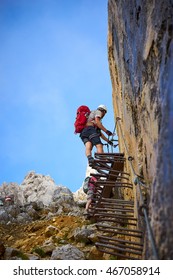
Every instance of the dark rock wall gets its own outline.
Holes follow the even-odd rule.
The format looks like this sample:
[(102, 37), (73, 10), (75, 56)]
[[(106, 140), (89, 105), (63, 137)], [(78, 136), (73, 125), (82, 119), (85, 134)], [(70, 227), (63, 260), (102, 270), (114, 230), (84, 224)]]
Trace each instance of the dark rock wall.
[[(134, 157), (133, 165), (135, 170), (138, 174), (143, 175), (150, 189), (149, 193), (150, 201), (150, 217), (153, 230), (160, 259), (173, 259), (173, 160), (173, 1), (169, 0), (133, 0), (129, 1), (125, 0), (108, 0), (108, 56), (113, 92), (113, 102), (115, 117), (121, 117), (120, 122), (128, 150), (128, 154)], [(127, 153), (123, 141), (122, 135), (117, 126), (117, 131), (119, 139), (120, 151)], [(146, 244), (145, 258), (152, 258), (152, 252), (149, 244)], [(127, 164), (126, 169), (130, 171)]]

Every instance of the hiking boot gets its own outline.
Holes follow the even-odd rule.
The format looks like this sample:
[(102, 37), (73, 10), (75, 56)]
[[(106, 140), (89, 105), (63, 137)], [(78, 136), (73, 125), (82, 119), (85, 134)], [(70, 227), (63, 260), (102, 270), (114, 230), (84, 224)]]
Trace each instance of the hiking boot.
[(88, 163), (90, 167), (92, 167), (94, 163), (94, 159), (95, 158), (92, 157), (88, 158)]
[(86, 208), (83, 213), (85, 216), (88, 215), (88, 210)]
[(91, 220), (89, 219), (93, 216), (89, 213), (89, 211), (85, 209), (83, 215), (84, 213), (84, 216), (86, 220)]

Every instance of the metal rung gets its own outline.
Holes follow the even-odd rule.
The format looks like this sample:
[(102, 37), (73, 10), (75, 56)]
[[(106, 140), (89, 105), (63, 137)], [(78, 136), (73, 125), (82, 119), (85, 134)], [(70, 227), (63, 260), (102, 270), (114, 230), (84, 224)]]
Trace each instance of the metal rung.
[(109, 233), (113, 233), (115, 235), (119, 234), (119, 235), (123, 236), (127, 236), (139, 238), (142, 238), (142, 235), (137, 233), (136, 234), (123, 232), (124, 231), (117, 231), (119, 230), (115, 231), (114, 229), (110, 228), (109, 227), (105, 229), (101, 228), (100, 227), (102, 226), (97, 226), (96, 224), (96, 226), (98, 229), (99, 230), (106, 233), (106, 232)]
[(129, 249), (134, 251), (132, 252), (135, 252), (139, 254), (141, 254), (142, 250), (142, 248), (137, 247), (130, 245), (121, 244), (119, 241), (118, 239), (118, 241), (114, 241), (109, 239), (109, 240), (102, 238), (103, 239), (99, 238), (100, 243), (105, 244), (106, 244), (118, 247), (124, 249)]
[(113, 222), (117, 224), (121, 224), (124, 225), (125, 224), (126, 225), (137, 226), (137, 223), (135, 222), (124, 221), (124, 219), (121, 220), (117, 218), (118, 219), (114, 218), (111, 218), (111, 217), (108, 219), (107, 220), (105, 216), (105, 218), (100, 216), (99, 217), (99, 221), (97, 222), (102, 222), (100, 221), (107, 222)]
[(106, 160), (96, 159), (94, 162), (94, 164), (100, 166), (107, 167), (112, 169), (112, 165), (115, 163), (123, 163), (124, 165), (125, 159), (118, 159)]
[[(116, 174), (115, 175), (115, 176), (119, 174), (130, 176), (130, 173), (128, 173), (123, 171), (115, 170), (110, 171)], [(106, 177), (106, 179), (109, 175), (108, 173), (103, 176), (104, 175), (99, 174), (91, 173), (91, 176), (100, 177)], [(112, 174), (110, 175), (112, 176), (114, 175)]]
[(128, 244), (137, 246), (141, 247), (141, 251), (142, 250), (143, 244), (141, 243), (127, 240), (115, 238), (113, 237), (109, 237), (101, 235), (97, 237), (100, 238), (98, 239), (103, 238), (104, 239), (116, 241), (123, 244)]
[(95, 213), (94, 215), (97, 217), (103, 217), (112, 218), (116, 218), (124, 220), (124, 222), (129, 221), (137, 221), (137, 218), (135, 218), (123, 215), (115, 215), (117, 216), (113, 215), (106, 213), (107, 214), (103, 213)]
[[(101, 163), (106, 163), (113, 164), (116, 160), (117, 159), (119, 158), (105, 158), (101, 157), (103, 158), (97, 158), (96, 156), (95, 160), (96, 158), (95, 162), (99, 163), (103, 164)], [(125, 160), (123, 158), (121, 159), (120, 157), (120, 160)]]
[(129, 202), (125, 202), (124, 200), (124, 204), (122, 201), (119, 201), (115, 199), (109, 200), (111, 201), (106, 201), (102, 198), (101, 197), (100, 203), (103, 204), (103, 203), (113, 206), (111, 205), (115, 205), (125, 207), (134, 207), (134, 202), (130, 203), (130, 200)]
[(133, 209), (129, 209), (115, 208), (103, 208), (105, 207), (101, 208), (97, 207), (96, 206), (95, 211), (101, 211), (99, 210), (104, 211), (110, 211), (116, 214), (116, 212), (130, 212), (134, 213)]
[(95, 153), (95, 156), (119, 156), (124, 157), (124, 153)]
[(107, 250), (100, 248), (96, 248), (101, 252), (102, 252), (113, 255), (119, 257), (123, 258), (123, 259), (138, 260), (140, 259), (138, 258), (137, 258), (126, 255), (115, 252), (111, 252), (108, 250)]
[(103, 225), (105, 224), (101, 224), (99, 225), (97, 222), (97, 226), (101, 226), (101, 227), (114, 229), (117, 230), (128, 231), (136, 233), (141, 233), (141, 231), (140, 230), (132, 229), (127, 229), (118, 227)]
[(116, 210), (122, 210), (120, 209), (127, 211), (127, 212), (129, 211), (133, 211), (134, 213), (134, 208), (132, 205), (131, 207), (122, 205), (110, 204), (103, 202), (102, 202), (98, 204), (102, 206), (101, 210), (102, 209), (106, 209), (112, 211), (110, 210), (114, 210), (118, 209)]
[(126, 204), (126, 203), (129, 204), (134, 204), (134, 201), (126, 200), (119, 199), (109, 198), (102, 198), (102, 201), (105, 201), (112, 202), (110, 201), (114, 202), (118, 203), (118, 202)]
[[(116, 215), (117, 218), (120, 218), (132, 220), (136, 220), (138, 219), (134, 218), (134, 216), (127, 215), (123, 214)], [(111, 217), (115, 217), (115, 214), (101, 212), (100, 213), (96, 213), (95, 216), (100, 216)]]
[(94, 165), (98, 165), (96, 166), (101, 167), (111, 168), (111, 165), (109, 165), (110, 163), (106, 161), (95, 160), (94, 163)]
[(129, 183), (124, 182), (124, 183), (110, 181), (108, 182), (97, 182), (95, 183), (96, 187), (97, 185), (101, 186), (99, 185), (106, 187), (120, 187), (129, 188), (133, 188), (133, 185)]
[[(103, 170), (110, 171), (111, 170), (111, 166), (109, 167), (105, 167), (103, 168), (103, 166), (100, 166), (95, 164), (94, 166), (97, 168), (93, 168), (98, 170), (99, 169), (105, 169)], [(100, 171), (99, 170), (99, 172), (100, 172)]]
[(137, 255), (141, 255), (141, 252), (137, 252), (139, 251), (125, 249), (121, 247), (112, 245), (111, 244), (107, 244), (98, 242), (96, 242), (96, 246), (100, 246), (112, 249), (119, 251), (121, 251), (125, 253), (128, 253)]
[[(109, 185), (115, 187), (113, 186), (124, 185), (133, 186), (133, 184), (129, 183), (129, 179), (127, 178), (117, 177), (119, 178), (115, 178), (115, 180), (98, 180), (95, 184), (95, 186), (101, 185), (106, 186), (104, 185)], [(122, 182), (121, 183), (121, 179), (126, 179)]]
[(126, 161), (126, 158), (123, 157), (119, 155), (113, 156), (115, 155), (109, 156), (108, 155), (108, 154), (103, 155), (99, 154), (95, 154), (95, 158), (99, 160), (103, 160), (103, 159), (107, 160), (111, 160), (115, 161), (118, 160), (122, 160)]
[(109, 198), (103, 198), (102, 196), (101, 202), (116, 203), (116, 204), (129, 205), (134, 205), (134, 201), (133, 201), (127, 200), (129, 201), (125, 200), (117, 199), (111, 198), (113, 199)]
[(112, 209), (112, 210), (116, 208), (118, 209), (122, 209), (126, 210), (127, 208), (127, 213), (129, 208), (129, 210), (132, 209), (130, 210), (134, 209), (134, 205), (130, 204), (115, 203), (109, 202), (111, 203), (104, 203), (106, 202), (102, 201), (102, 197), (100, 200), (99, 198), (101, 197), (99, 193), (96, 193), (95, 198), (94, 196), (93, 201), (98, 201), (98, 207), (102, 209), (102, 208), (105, 209), (104, 206), (110, 208), (108, 209)]
[(96, 187), (98, 185), (114, 185), (112, 186), (116, 185), (114, 186), (119, 185), (126, 185), (133, 186), (133, 184), (126, 182), (117, 181), (107, 180), (97, 180), (99, 181), (95, 182)]
[(97, 164), (93, 164), (93, 168), (96, 169), (96, 166), (98, 170), (99, 168), (102, 169), (107, 170), (105, 171), (110, 171), (111, 170), (111, 166), (102, 166)]

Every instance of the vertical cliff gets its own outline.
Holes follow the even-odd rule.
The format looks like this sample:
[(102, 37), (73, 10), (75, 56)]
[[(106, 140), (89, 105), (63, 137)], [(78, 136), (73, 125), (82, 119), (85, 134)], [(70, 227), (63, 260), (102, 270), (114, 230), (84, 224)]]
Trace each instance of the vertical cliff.
[[(123, 139), (119, 129), (117, 129), (119, 140), (120, 151), (125, 152), (126, 156), (134, 156), (133, 165), (136, 172), (144, 177), (145, 181), (149, 187), (149, 214), (158, 252), (161, 259), (173, 259), (173, 211), (172, 207), (173, 203), (173, 77), (173, 1), (169, 0), (148, 0), (144, 1), (140, 0), (134, 0), (130, 1), (122, 0), (108, 0), (108, 55), (113, 94), (113, 102), (115, 117), (121, 117), (120, 122), (128, 150), (128, 155), (125, 149)], [(152, 252), (149, 244), (146, 245), (145, 258), (152, 258)], [(128, 166), (125, 167), (130, 172)]]

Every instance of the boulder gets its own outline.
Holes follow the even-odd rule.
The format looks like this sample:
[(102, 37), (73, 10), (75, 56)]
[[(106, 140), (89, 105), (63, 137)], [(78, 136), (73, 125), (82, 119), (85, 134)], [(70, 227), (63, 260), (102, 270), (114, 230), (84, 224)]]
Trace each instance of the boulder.
[(61, 246), (63, 247), (56, 247), (55, 251), (54, 249), (51, 256), (51, 260), (85, 260), (85, 256), (83, 252), (81, 251), (76, 247), (72, 245), (69, 244), (65, 245)]
[(9, 221), (9, 216), (7, 212), (6, 213), (5, 209), (0, 209), (0, 223), (5, 224)]
[(82, 228), (78, 228), (76, 229), (75, 229), (74, 233), (73, 237), (74, 235), (74, 240), (77, 242), (81, 242), (87, 244), (91, 243), (91, 239), (89, 237), (95, 232), (91, 229), (86, 228), (80, 229)]
[(27, 260), (26, 259), (28, 260), (29, 258), (19, 250), (11, 247), (7, 247), (4, 254), (4, 259), (7, 260), (25, 260), (23, 259)]
[(45, 232), (45, 236), (48, 237), (50, 237), (57, 234), (59, 231), (59, 229), (57, 227), (50, 225), (46, 228)]
[[(11, 197), (12, 199), (11, 204), (13, 204), (15, 202), (16, 205), (20, 205), (19, 206), (24, 204), (25, 202), (24, 196), (23, 195), (23, 191), (19, 184), (13, 183), (3, 183), (1, 187), (0, 188), (0, 196), (5, 202), (5, 197)], [(6, 205), (4, 202), (4, 206)], [(10, 204), (9, 202), (8, 205)]]

